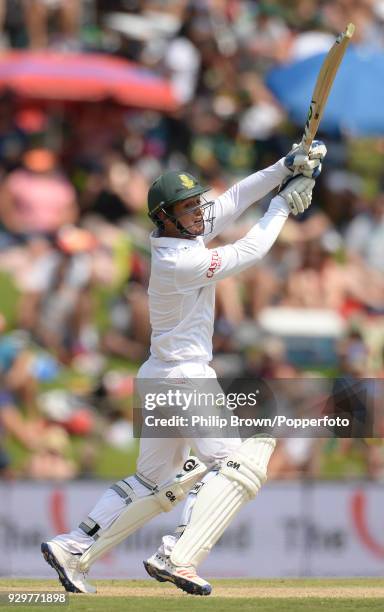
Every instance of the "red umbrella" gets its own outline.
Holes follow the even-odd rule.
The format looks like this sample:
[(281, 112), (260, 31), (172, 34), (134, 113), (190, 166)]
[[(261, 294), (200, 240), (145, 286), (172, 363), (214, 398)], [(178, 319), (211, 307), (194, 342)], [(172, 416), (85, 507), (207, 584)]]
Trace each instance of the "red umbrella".
[(111, 98), (122, 105), (165, 111), (175, 110), (179, 104), (169, 82), (137, 64), (118, 57), (99, 54), (91, 54), (63, 53), (47, 51), (36, 52), (26, 51), (14, 51), (0, 55), (0, 89), (6, 89), (22, 96), (32, 98), (77, 101), (98, 101)]

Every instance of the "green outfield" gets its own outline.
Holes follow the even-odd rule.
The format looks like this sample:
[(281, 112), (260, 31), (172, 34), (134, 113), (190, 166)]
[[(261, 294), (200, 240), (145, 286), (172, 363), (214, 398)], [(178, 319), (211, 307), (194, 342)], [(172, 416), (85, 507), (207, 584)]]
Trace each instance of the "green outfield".
[[(239, 610), (266, 612), (313, 612), (317, 611), (348, 612), (367, 610), (378, 612), (384, 610), (384, 579), (302, 579), (248, 580), (244, 579), (232, 580), (213, 580), (214, 591), (210, 597), (197, 597), (184, 594), (170, 585), (161, 585), (149, 580), (109, 581), (104, 580), (94, 581), (98, 588), (98, 595), (70, 595), (69, 606), (44, 605), (40, 606), (0, 605), (0, 609), (9, 610), (13, 608), (24, 610), (66, 610), (94, 612), (124, 611), (141, 612), (163, 612), (204, 611), (235, 612)], [(60, 591), (58, 583), (51, 580), (0, 579), (0, 593), (7, 591), (37, 592), (42, 591)]]

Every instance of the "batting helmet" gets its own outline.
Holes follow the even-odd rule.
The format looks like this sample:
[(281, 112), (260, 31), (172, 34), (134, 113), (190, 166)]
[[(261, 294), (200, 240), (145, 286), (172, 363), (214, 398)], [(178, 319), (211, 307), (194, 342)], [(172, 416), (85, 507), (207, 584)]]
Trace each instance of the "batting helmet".
[[(209, 186), (203, 187), (194, 176), (186, 172), (173, 171), (169, 171), (158, 177), (152, 184), (148, 192), (148, 215), (151, 219), (158, 227), (162, 227), (162, 223), (158, 216), (159, 211), (163, 210), (164, 212), (178, 202), (200, 195), (212, 189)], [(190, 232), (181, 226), (179, 228), (182, 233), (190, 234)], [(172, 217), (168, 214), (169, 217), (175, 220), (178, 226), (177, 220)]]

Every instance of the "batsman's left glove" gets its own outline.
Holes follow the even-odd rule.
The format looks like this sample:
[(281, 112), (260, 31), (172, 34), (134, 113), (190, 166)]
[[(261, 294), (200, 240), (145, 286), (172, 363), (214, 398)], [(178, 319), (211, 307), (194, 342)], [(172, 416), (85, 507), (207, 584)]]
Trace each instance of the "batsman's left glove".
[(299, 176), (286, 178), (279, 188), (279, 195), (283, 197), (287, 203), (293, 215), (297, 215), (304, 212), (311, 205), (312, 199), (312, 191), (315, 184), (315, 180), (301, 175), (297, 175)]
[(291, 150), (284, 159), (284, 164), (294, 175), (301, 174), (306, 177), (315, 179), (320, 175), (322, 167), (322, 161), (326, 155), (327, 151), (325, 144), (321, 141), (313, 140), (308, 156), (305, 152), (301, 144), (294, 144)]

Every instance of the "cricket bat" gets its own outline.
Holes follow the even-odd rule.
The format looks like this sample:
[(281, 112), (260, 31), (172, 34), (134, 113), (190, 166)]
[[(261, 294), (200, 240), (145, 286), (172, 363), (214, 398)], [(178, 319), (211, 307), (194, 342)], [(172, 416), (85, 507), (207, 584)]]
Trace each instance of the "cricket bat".
[(330, 91), (338, 69), (355, 29), (354, 24), (349, 23), (344, 32), (339, 35), (325, 58), (317, 78), (310, 105), (301, 143), (306, 153), (309, 152), (311, 144), (314, 139), (318, 129)]

